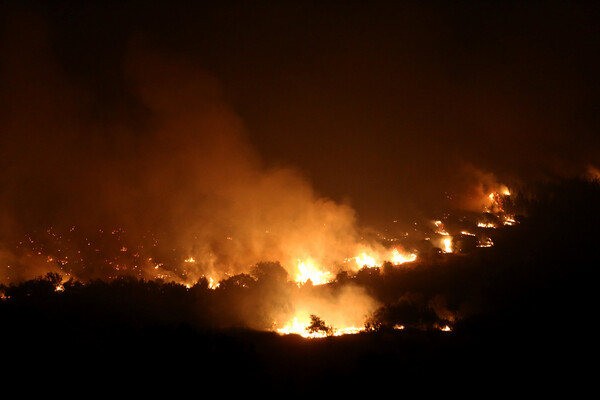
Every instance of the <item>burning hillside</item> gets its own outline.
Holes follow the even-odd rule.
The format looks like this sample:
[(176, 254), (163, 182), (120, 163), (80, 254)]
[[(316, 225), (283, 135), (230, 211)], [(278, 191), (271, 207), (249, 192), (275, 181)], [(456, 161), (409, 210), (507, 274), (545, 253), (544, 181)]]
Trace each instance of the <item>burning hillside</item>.
[[(4, 242), (3, 279), (8, 286), (6, 298), (14, 297), (21, 282), (27, 281), (27, 275), (47, 276), (56, 291), (68, 293), (75, 289), (79, 290), (98, 281), (121, 283), (148, 282), (179, 286), (193, 293), (203, 290), (214, 291), (209, 297), (221, 304), (220, 315), (214, 322), (215, 326), (224, 327), (242, 326), (262, 330), (271, 330), (286, 334), (294, 333), (307, 337), (319, 337), (363, 332), (381, 324), (373, 319), (379, 307), (397, 299), (385, 298), (374, 292), (371, 280), (382, 276), (387, 279), (407, 271), (429, 269), (433, 266), (450, 263), (449, 256), (469, 254), (479, 247), (491, 247), (493, 243), (487, 226), (481, 228), (479, 220), (484, 217), (506, 222), (505, 204), (510, 201), (510, 193), (486, 195), (490, 202), (479, 214), (473, 213), (469, 218), (462, 216), (455, 221), (447, 214), (445, 221), (435, 220), (400, 237), (383, 237), (379, 234), (346, 248), (357, 250), (329, 264), (316, 262), (321, 258), (310, 256), (287, 264), (275, 258), (262, 260), (237, 273), (229, 273), (232, 269), (220, 270), (216, 267), (225, 263), (212, 253), (209, 258), (201, 251), (203, 242), (197, 238), (193, 247), (172, 248), (169, 240), (150, 232), (140, 236), (121, 228), (109, 230), (99, 229), (91, 231), (74, 226), (62, 231), (52, 227), (17, 237), (13, 243)], [(444, 298), (419, 299), (412, 297), (404, 306), (425, 310), (432, 315), (421, 322), (414, 320), (397, 320), (393, 326), (447, 329), (457, 320), (458, 311), (450, 311), (444, 304)], [(321, 244), (322, 237), (305, 237), (289, 250), (312, 248)], [(318, 255), (328, 248), (327, 243), (340, 243), (328, 238)], [(313, 323), (315, 315), (325, 321), (321, 325)], [(235, 239), (228, 237), (222, 240), (224, 246)], [(277, 243), (272, 249), (275, 255), (279, 248)]]
[[(339, 385), (392, 383), (393, 393), (413, 378), (450, 375), (448, 390), (491, 374), (505, 382), (509, 374), (573, 370), (573, 354), (584, 354), (594, 301), (591, 273), (597, 266), (599, 184), (597, 13), (593, 6), (560, 3), (544, 5), (425, 5), (400, 2), (244, 2), (226, 3), (120, 2), (116, 5), (34, 1), (1, 3), (0, 7), (0, 340), (11, 353), (4, 359), (18, 375), (35, 369), (60, 374), (60, 383), (71, 384), (70, 374), (90, 374), (100, 367), (110, 372), (86, 388), (105, 386), (108, 381), (129, 379), (134, 370), (156, 382), (176, 370), (166, 386), (188, 387), (191, 381), (226, 391), (230, 386), (283, 389), (276, 394), (298, 393), (302, 386), (313, 396), (322, 394), (312, 388)], [(62, 361), (71, 368), (68, 374), (57, 365)]]
[[(6, 343), (29, 343), (23, 350), (32, 358), (56, 359), (56, 349), (86, 349), (82, 352), (68, 355), (81, 366), (124, 357), (131, 369), (123, 365), (122, 374), (147, 365), (156, 368), (188, 366), (190, 358), (209, 363), (214, 370), (208, 375), (219, 382), (233, 374), (244, 382), (268, 382), (276, 387), (300, 390), (325, 386), (333, 379), (392, 379), (400, 372), (410, 379), (447, 378), (453, 381), (467, 374), (481, 380), (492, 379), (512, 365), (511, 373), (528, 375), (532, 367), (547, 374), (557, 373), (565, 361), (571, 369), (588, 342), (587, 330), (577, 328), (588, 319), (594, 291), (591, 276), (596, 258), (593, 245), (597, 240), (597, 202), (600, 198), (600, 185), (588, 182), (571, 182), (543, 187), (527, 200), (528, 211), (518, 224), (495, 227), (493, 248), (478, 247), (461, 254), (439, 252), (435, 258), (397, 265), (385, 261), (381, 267), (364, 266), (355, 272), (342, 271), (327, 283), (316, 285), (298, 282), (277, 262), (263, 262), (252, 267), (248, 272), (230, 276), (212, 287), (206, 277), (190, 286), (156, 279), (144, 280), (125, 275), (109, 280), (96, 279), (84, 282), (54, 274), (1, 287), (0, 312), (5, 323), (2, 336)], [(326, 340), (296, 342), (310, 336)], [(442, 368), (449, 359), (456, 368)], [(548, 322), (560, 321), (549, 330)], [(180, 370), (179, 377), (193, 373)], [(523, 365), (514, 365), (514, 359), (522, 360)], [(234, 327), (251, 330), (230, 330)]]

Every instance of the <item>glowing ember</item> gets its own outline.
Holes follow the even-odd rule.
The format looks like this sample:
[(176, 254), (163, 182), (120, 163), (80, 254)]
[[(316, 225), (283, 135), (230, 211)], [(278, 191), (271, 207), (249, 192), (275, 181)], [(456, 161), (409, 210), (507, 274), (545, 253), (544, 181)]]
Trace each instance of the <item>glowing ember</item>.
[(436, 231), (436, 233), (441, 235), (448, 236), (449, 234), (445, 229), (443, 225), (442, 221), (436, 220), (438, 221), (434, 221), (434, 225), (438, 228)]
[(342, 328), (334, 329), (333, 336), (339, 336), (343, 335), (356, 334), (365, 331), (365, 328), (351, 327), (345, 327), (347, 328)]
[(446, 332), (450, 332), (452, 329), (447, 325), (443, 326), (445, 327), (440, 328), (440, 330)]
[(490, 228), (495, 229), (496, 227), (496, 225), (492, 223), (480, 222), (476, 225), (479, 227), (484, 228)]
[(189, 258), (184, 260), (184, 262), (189, 263), (194, 263), (196, 260), (192, 257)]
[(486, 238), (484, 241), (480, 241), (477, 246), (478, 247), (491, 247), (493, 246), (493, 242), (490, 238)]

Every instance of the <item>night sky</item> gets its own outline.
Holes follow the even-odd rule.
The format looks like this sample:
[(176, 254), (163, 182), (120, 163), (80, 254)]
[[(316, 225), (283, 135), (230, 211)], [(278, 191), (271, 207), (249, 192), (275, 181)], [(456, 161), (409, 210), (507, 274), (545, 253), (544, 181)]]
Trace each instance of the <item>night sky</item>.
[[(331, 1), (185, 2), (137, 1), (111, 2), (5, 2), (2, 14), (3, 104), (14, 103), (14, 97), (24, 99), (32, 114), (63, 115), (40, 123), (29, 143), (45, 136), (60, 143), (64, 129), (51, 126), (73, 112), (89, 126), (100, 127), (82, 147), (118, 137), (120, 129), (142, 141), (146, 127), (152, 124), (152, 115), (136, 94), (128, 74), (131, 55), (143, 47), (162, 59), (180, 59), (190, 68), (210, 78), (211, 89), (241, 125), (241, 139), (264, 165), (295, 168), (309, 180), (318, 194), (353, 206), (361, 222), (386, 228), (392, 220), (409, 220), (419, 214), (432, 215), (457, 204), (446, 201), (459, 198), (484, 179), (493, 180), (516, 188), (553, 176), (578, 174), (599, 162), (598, 78), (599, 6), (593, 2), (431, 2)], [(15, 155), (11, 148), (24, 128), (3, 128), (5, 160)], [(16, 113), (5, 105), (4, 122)]]

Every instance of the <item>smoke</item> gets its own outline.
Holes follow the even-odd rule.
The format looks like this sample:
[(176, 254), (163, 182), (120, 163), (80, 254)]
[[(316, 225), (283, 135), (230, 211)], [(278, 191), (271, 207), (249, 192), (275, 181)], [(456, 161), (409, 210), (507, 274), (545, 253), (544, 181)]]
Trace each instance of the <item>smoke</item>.
[[(48, 31), (43, 21), (32, 15), (22, 15), (4, 28), (2, 46), (2, 109), (0, 119), (2, 158), (0, 197), (3, 240), (16, 240), (33, 232), (76, 232), (82, 246), (99, 247), (91, 238), (94, 234), (112, 231), (123, 253), (137, 249), (133, 259), (143, 278), (177, 268), (157, 261), (174, 252), (195, 259), (177, 272), (189, 281), (205, 275), (223, 276), (246, 271), (259, 261), (279, 261), (295, 277), (298, 259), (310, 258), (320, 265), (328, 266), (353, 255), (360, 237), (353, 208), (320, 196), (301, 173), (290, 167), (266, 167), (248, 141), (243, 123), (227, 104), (215, 77), (176, 54), (167, 54), (147, 44), (141, 35), (131, 39), (123, 64), (123, 75), (129, 89), (130, 105), (120, 118), (98, 118), (98, 98), (64, 71), (53, 53)], [(109, 273), (106, 269), (90, 265), (81, 258), (81, 263), (68, 265), (69, 274), (77, 278), (88, 278)], [(153, 247), (141, 245), (152, 234), (155, 239)], [(6, 250), (1, 262), (8, 265), (11, 251)], [(28, 271), (33, 263), (21, 262), (21, 272)], [(78, 258), (82, 251), (69, 239)], [(51, 234), (66, 241), (65, 234)], [(40, 240), (40, 236), (31, 238), (32, 243)], [(12, 280), (17, 277), (7, 270)]]
[[(310, 321), (310, 315), (316, 315), (323, 319), (325, 323), (334, 328), (339, 328), (354, 327), (358, 328), (363, 327), (368, 316), (374, 312), (380, 304), (370, 296), (363, 287), (347, 284), (335, 291), (327, 287), (321, 288), (316, 286), (313, 291), (298, 291), (290, 297), (293, 314), (301, 323), (306, 323)], [(290, 322), (290, 315), (286, 315), (287, 319), (280, 320), (282, 326), (283, 325)]]
[(450, 194), (449, 205), (454, 209), (478, 213), (490, 208), (494, 200), (489, 197), (491, 193), (505, 194), (513, 188), (519, 188), (518, 182), (512, 181), (511, 189), (493, 173), (479, 168), (468, 162), (463, 162), (459, 165), (457, 173), (453, 178), (452, 185), (458, 189)]

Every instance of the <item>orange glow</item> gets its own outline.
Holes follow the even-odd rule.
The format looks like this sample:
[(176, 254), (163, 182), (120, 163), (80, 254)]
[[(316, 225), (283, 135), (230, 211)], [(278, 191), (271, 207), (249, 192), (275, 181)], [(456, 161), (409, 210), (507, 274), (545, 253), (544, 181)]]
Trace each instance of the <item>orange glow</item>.
[(444, 250), (443, 248), (444, 253), (453, 253), (452, 240), (451, 238), (445, 238), (443, 242), (444, 244)]
[(442, 221), (437, 220), (433, 222), (436, 227), (437, 228), (436, 233), (441, 235), (448, 236), (449, 234), (445, 229), (443, 225)]
[[(307, 322), (300, 323), (297, 317), (294, 317), (293, 320), (282, 328), (277, 329), (277, 332), (281, 334), (296, 334), (306, 338), (313, 337), (317, 334), (310, 334), (306, 329), (310, 324)], [(319, 334), (319, 337), (324, 337), (324, 334)]]
[(376, 260), (372, 257), (366, 254), (367, 253), (361, 253), (363, 254), (355, 258), (356, 263), (359, 267), (363, 267), (365, 266), (371, 268), (381, 266), (381, 264), (376, 262)]
[(324, 284), (329, 282), (334, 278), (330, 272), (321, 270), (316, 264), (311, 260), (304, 261), (298, 260), (298, 267), (299, 273), (297, 274), (296, 281), (298, 283), (306, 283), (310, 279), (311, 282), (316, 285)]
[(404, 263), (409, 262), (415, 261), (417, 257), (416, 254), (412, 254), (406, 255), (400, 254), (400, 253), (397, 249), (393, 249), (392, 252), (392, 257), (391, 262), (395, 265), (399, 265)]
[(480, 241), (477, 247), (491, 247), (493, 246), (493, 242), (490, 238), (486, 238), (484, 241)]
[(208, 280), (208, 286), (210, 289), (214, 289), (218, 288), (220, 284), (219, 282), (215, 282), (213, 278), (211, 277), (209, 277)]
[(295, 316), (292, 320), (283, 327), (275, 330), (278, 334), (284, 335), (295, 334), (309, 339), (324, 338), (330, 336), (339, 336), (359, 333), (365, 331), (365, 328), (360, 328), (351, 326), (340, 328), (333, 328), (329, 335), (324, 331), (309, 332), (308, 328), (310, 325), (310, 320), (307, 318), (302, 318)]

